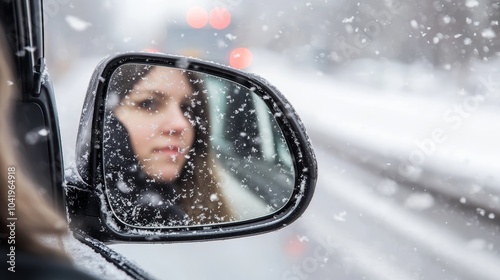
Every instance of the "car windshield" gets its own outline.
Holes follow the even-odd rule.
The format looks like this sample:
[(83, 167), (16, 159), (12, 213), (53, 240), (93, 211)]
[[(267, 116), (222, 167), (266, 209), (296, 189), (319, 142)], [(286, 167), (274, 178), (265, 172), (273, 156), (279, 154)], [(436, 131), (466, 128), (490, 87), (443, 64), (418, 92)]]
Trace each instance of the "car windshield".
[[(367, 1), (299, 0), (133, 1), (129, 0), (83, 1), (44, 0), (44, 11), (47, 63), (54, 85), (60, 120), (65, 166), (74, 165), (75, 142), (83, 100), (94, 67), (104, 56), (127, 51), (159, 52), (194, 57), (241, 69), (262, 76), (281, 90), (302, 118), (318, 157), (319, 177), (316, 193), (307, 211), (297, 222), (282, 230), (258, 236), (214, 242), (169, 244), (114, 244), (113, 248), (159, 279), (498, 279), (500, 272), (500, 148), (495, 148), (500, 142), (500, 25), (500, 5), (498, 1), (478, 0), (439, 0), (431, 1), (389, 0)], [(283, 150), (283, 162), (292, 162)]]

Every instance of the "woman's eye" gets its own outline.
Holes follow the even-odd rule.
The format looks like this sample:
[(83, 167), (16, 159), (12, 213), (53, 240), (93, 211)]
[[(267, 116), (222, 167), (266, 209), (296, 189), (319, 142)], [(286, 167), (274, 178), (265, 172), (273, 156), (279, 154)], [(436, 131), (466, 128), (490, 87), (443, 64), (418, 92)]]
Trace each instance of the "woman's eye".
[(138, 103), (138, 107), (143, 110), (151, 111), (155, 111), (158, 109), (159, 105), (157, 101), (153, 99), (146, 99)]

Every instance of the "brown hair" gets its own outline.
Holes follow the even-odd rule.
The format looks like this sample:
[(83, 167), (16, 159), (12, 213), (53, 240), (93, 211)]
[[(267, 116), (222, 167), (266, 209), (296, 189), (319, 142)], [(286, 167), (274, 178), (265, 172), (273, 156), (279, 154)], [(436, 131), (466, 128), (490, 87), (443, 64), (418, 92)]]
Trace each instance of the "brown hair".
[(183, 204), (189, 208), (186, 210), (195, 223), (216, 223), (232, 221), (232, 214), (221, 190), (221, 181), (217, 173), (215, 157), (210, 145), (210, 124), (209, 107), (206, 89), (202, 86), (199, 75), (193, 72), (187, 71), (187, 78), (194, 91), (199, 93), (193, 95), (198, 103), (192, 110), (196, 120), (195, 125), (195, 138), (193, 146), (194, 150), (186, 164), (180, 179), (183, 190), (189, 190), (181, 200), (185, 200)]
[[(10, 231), (7, 227), (11, 222), (15, 223), (15, 247), (30, 252), (46, 256), (51, 256), (66, 260), (70, 260), (62, 249), (50, 248), (43, 245), (39, 239), (41, 234), (47, 234), (61, 236), (67, 232), (66, 222), (51, 207), (41, 196), (38, 189), (23, 171), (16, 156), (11, 139), (12, 135), (15, 135), (11, 129), (11, 109), (13, 102), (13, 93), (17, 89), (12, 75), (10, 58), (3, 31), (0, 25), (0, 202), (0, 223), (1, 231), (8, 230), (7, 235), (12, 236)], [(15, 211), (9, 212), (8, 204), (15, 206)], [(6, 220), (15, 216), (16, 220)]]

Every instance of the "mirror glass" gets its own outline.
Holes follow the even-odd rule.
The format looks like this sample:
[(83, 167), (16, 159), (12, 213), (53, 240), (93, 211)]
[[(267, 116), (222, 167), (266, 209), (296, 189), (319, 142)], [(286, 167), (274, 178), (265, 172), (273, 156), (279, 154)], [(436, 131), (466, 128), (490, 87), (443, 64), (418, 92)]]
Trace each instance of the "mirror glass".
[(253, 90), (231, 81), (207, 74), (170, 67), (130, 63), (119, 66), (111, 77), (107, 90), (104, 127), (103, 156), (105, 179), (105, 193), (116, 218), (130, 226), (143, 228), (210, 225), (248, 220), (268, 215), (280, 209), (288, 202), (294, 188), (295, 174), (293, 162), (284, 136), (273, 114), (266, 104)]

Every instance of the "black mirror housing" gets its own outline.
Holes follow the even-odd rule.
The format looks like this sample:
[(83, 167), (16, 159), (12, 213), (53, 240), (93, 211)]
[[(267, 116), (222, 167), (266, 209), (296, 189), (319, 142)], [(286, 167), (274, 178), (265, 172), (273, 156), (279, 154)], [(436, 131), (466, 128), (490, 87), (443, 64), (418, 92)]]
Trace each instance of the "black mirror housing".
[[(76, 169), (67, 178), (68, 184), (67, 189), (68, 209), (71, 227), (80, 229), (93, 237), (102, 241), (115, 242), (131, 241), (138, 242), (160, 242), (193, 241), (229, 238), (268, 232), (288, 225), (294, 221), (304, 212), (312, 197), (317, 179), (317, 164), (313, 149), (301, 120), (291, 105), (278, 90), (261, 77), (217, 64), (190, 58), (160, 54), (142, 53), (123, 53), (104, 59), (96, 68), (90, 82), (81, 117), (76, 150)], [(267, 106), (267, 110), (273, 117), (283, 136), (286, 148), (290, 155), (293, 168), (293, 187), (290, 191), (290, 196), (283, 205), (264, 215), (246, 219), (237, 219), (229, 222), (181, 224), (166, 227), (126, 223), (116, 212), (121, 210), (113, 206), (113, 197), (109, 194), (112, 187), (107, 180), (106, 143), (104, 136), (106, 128), (106, 102), (113, 74), (121, 67), (128, 64), (137, 64), (149, 67), (166, 67), (184, 72), (195, 72), (199, 75), (207, 75), (249, 90)], [(249, 189), (257, 187), (251, 184), (259, 184), (251, 181)]]

